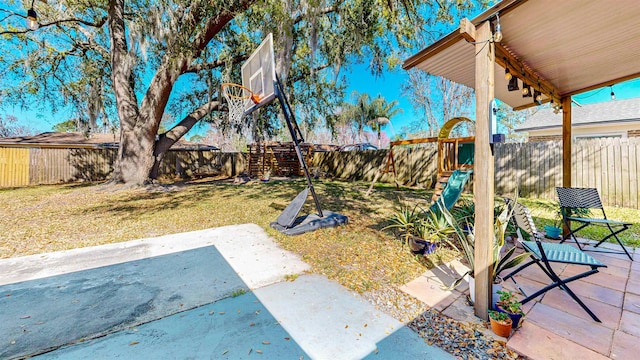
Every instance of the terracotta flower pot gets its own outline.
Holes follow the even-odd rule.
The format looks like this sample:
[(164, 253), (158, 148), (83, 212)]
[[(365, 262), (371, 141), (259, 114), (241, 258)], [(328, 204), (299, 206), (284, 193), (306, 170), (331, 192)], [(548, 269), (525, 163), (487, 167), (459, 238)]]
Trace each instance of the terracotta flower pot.
[(506, 338), (510, 336), (512, 327), (512, 321), (510, 318), (504, 321), (499, 321), (495, 320), (492, 318), (490, 318), (490, 322), (492, 330), (496, 335)]

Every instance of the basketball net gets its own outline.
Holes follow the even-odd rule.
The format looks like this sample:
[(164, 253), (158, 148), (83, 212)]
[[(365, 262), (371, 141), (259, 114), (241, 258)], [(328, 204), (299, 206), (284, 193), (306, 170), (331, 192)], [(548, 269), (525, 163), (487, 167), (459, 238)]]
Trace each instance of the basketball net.
[(248, 105), (252, 102), (256, 104), (259, 102), (258, 96), (242, 85), (231, 83), (222, 83), (222, 92), (228, 104), (229, 122), (233, 125), (238, 125), (243, 118)]

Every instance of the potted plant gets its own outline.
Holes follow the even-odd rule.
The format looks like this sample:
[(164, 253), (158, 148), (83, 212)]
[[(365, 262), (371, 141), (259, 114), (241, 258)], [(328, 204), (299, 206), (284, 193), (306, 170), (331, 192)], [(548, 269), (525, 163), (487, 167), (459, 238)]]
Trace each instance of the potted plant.
[(428, 230), (428, 226), (422, 217), (421, 211), (417, 210), (417, 206), (413, 208), (403, 206), (400, 210), (395, 213), (391, 220), (391, 224), (383, 228), (382, 230), (398, 230), (398, 236), (402, 239), (403, 243), (408, 245), (411, 250), (414, 254), (424, 254), (425, 252), (429, 253), (435, 251), (435, 243), (428, 242), (424, 237)]
[(544, 228), (546, 237), (552, 239), (559, 239), (562, 229), (561, 230), (562, 220), (562, 214), (561, 209), (558, 203), (556, 203), (554, 209), (554, 216), (552, 225), (545, 225)]
[(495, 304), (495, 310), (497, 311), (506, 313), (510, 317), (512, 321), (512, 327), (515, 328), (519, 327), (521, 324), (521, 319), (523, 318), (524, 314), (521, 303), (513, 292), (506, 290), (508, 291), (498, 291), (500, 298)]
[(381, 230), (398, 229), (400, 237), (410, 248), (413, 253), (418, 254), (428, 254), (434, 252), (438, 244), (442, 241), (447, 241), (453, 248), (457, 247), (450, 241), (450, 237), (454, 230), (445, 219), (442, 215), (420, 209), (417, 206), (413, 208), (403, 207), (397, 212), (396, 212), (391, 220), (391, 224)]
[(510, 317), (506, 313), (500, 312), (493, 310), (489, 310), (489, 315), (491, 327), (493, 332), (497, 335), (505, 338), (509, 337), (511, 332), (512, 326), (512, 321)]

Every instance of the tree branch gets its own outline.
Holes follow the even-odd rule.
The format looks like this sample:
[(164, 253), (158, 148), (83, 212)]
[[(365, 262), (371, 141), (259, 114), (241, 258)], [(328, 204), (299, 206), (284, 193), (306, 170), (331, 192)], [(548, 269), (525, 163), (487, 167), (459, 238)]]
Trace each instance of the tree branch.
[[(195, 73), (206, 70), (210, 70), (221, 67), (227, 65), (229, 60), (218, 60), (208, 63), (203, 63), (193, 64), (189, 65), (183, 73)], [(248, 55), (244, 54), (245, 55), (239, 55), (234, 57), (230, 60), (233, 65), (237, 64), (247, 59), (248, 59)]]

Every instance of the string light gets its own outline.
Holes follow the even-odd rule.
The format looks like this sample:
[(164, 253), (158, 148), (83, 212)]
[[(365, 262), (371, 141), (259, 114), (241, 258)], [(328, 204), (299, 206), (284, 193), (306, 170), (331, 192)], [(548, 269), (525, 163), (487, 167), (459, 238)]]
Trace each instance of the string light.
[(33, 8), (35, 0), (32, 0), (31, 8), (28, 10), (27, 15), (26, 22), (27, 20), (27, 27), (32, 30), (36, 30), (39, 28), (39, 24), (37, 18), (37, 14)]
[(496, 14), (496, 20), (495, 31), (493, 37), (494, 42), (501, 42), (502, 38), (503, 40), (503, 35), (501, 30), (501, 26), (498, 14)]
[(538, 103), (536, 104), (541, 105), (542, 101), (542, 95), (538, 90), (534, 89), (534, 103)]
[(612, 87), (613, 85), (610, 86), (611, 91), (610, 96), (611, 96), (611, 100), (616, 100), (616, 97)]
[(506, 69), (505, 67), (505, 76), (504, 74), (505, 80), (510, 81), (512, 79), (512, 75), (507, 67)]
[(522, 96), (525, 97), (531, 97), (531, 90), (530, 86), (523, 83)]

